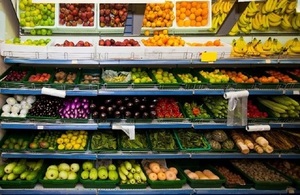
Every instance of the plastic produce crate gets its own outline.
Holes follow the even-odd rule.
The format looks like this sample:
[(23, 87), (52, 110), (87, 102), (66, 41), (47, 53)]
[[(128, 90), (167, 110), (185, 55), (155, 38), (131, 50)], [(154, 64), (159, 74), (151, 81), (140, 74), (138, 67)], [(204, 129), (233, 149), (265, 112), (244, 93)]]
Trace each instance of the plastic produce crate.
[[(31, 71), (29, 75), (27, 80), (23, 81), (25, 82), (25, 86), (29, 88), (38, 88), (47, 87), (51, 87), (51, 83), (53, 83), (54, 73), (54, 69), (52, 68), (36, 68), (35, 70)], [(45, 73), (50, 74), (50, 77), (48, 81), (41, 82), (35, 81), (29, 81), (31, 75), (42, 74)]]
[[(27, 147), (29, 144), (32, 136), (26, 131), (19, 131), (15, 132), (7, 132), (3, 137), (0, 142), (0, 150), (3, 152), (21, 152), (26, 151)], [(13, 144), (14, 148), (11, 148), (5, 147), (9, 145), (9, 144)], [(21, 146), (19, 148), (15, 148), (16, 143), (17, 144)], [(21, 144), (19, 143), (22, 138), (23, 142)]]
[[(195, 165), (191, 165), (189, 166), (181, 166), (180, 168), (181, 171), (187, 179), (186, 179), (188, 184), (193, 188), (221, 188), (223, 184), (224, 184), (226, 180), (223, 175), (220, 174), (213, 166), (207, 165), (198, 165), (200, 166)], [(212, 172), (217, 176), (220, 178), (215, 180), (211, 179), (207, 180), (198, 180), (192, 179), (183, 171), (186, 169), (188, 169), (193, 172), (199, 170), (199, 171), (203, 171), (206, 169), (210, 170)]]
[[(150, 147), (149, 139), (147, 131), (141, 130), (135, 132), (135, 140), (128, 140), (129, 138), (126, 134), (122, 132), (118, 134), (118, 145), (120, 150), (124, 152), (145, 152), (151, 151), (150, 150), (151, 145)], [(123, 139), (127, 139), (129, 143), (127, 144), (131, 143), (132, 144), (131, 146), (133, 147), (127, 147), (123, 144), (127, 141)], [(138, 147), (137, 142), (138, 141), (142, 146), (143, 144), (143, 147)], [(137, 140), (137, 138), (138, 137), (141, 139)]]
[(101, 74), (101, 70), (99, 69), (82, 69), (80, 75), (79, 82), (78, 80), (78, 85), (77, 85), (80, 90), (98, 90), (100, 86), (101, 80), (100, 82)]
[[(27, 80), (32, 69), (33, 68), (23, 67), (18, 67), (12, 66), (3, 73), (0, 77), (0, 86), (4, 88), (15, 88), (24, 87), (24, 81)], [(16, 72), (22, 71), (26, 71), (26, 73), (23, 78), (18, 81), (6, 81), (5, 79), (8, 75), (9, 74), (13, 72), (14, 71), (18, 71)]]
[[(205, 78), (205, 77), (200, 74), (200, 70), (201, 72), (202, 70), (211, 73), (209, 72), (213, 72), (216, 70), (214, 69), (195, 69), (195, 73), (196, 71), (199, 77), (203, 82), (204, 83), (206, 84), (207, 88), (212, 89), (226, 89), (231, 87), (233, 83), (231, 79), (229, 78), (230, 79), (226, 82), (222, 81), (218, 82), (217, 81), (214, 83), (210, 82), (210, 80)], [(215, 74), (226, 75), (222, 73), (221, 72), (221, 71), (219, 73), (215, 73)]]
[[(54, 74), (53, 82), (52, 87), (57, 89), (60, 90), (67, 90), (74, 89), (74, 87), (78, 84), (80, 76), (80, 71), (77, 69), (71, 69), (67, 68), (65, 69), (57, 69)], [(70, 79), (69, 81), (68, 78), (69, 77), (73, 75), (75, 75), (75, 77), (73, 80), (73, 82), (68, 82), (72, 80)], [(62, 75), (65, 74), (65, 76)], [(63, 78), (60, 78), (61, 77)]]
[[(103, 70), (102, 69), (101, 81), (102, 85), (103, 85), (107, 88), (128, 88), (131, 84), (131, 74), (129, 69), (121, 68), (107, 68)], [(112, 71), (117, 74), (114, 76), (120, 77), (118, 76), (123, 76), (125, 77), (123, 82), (114, 82), (107, 80), (105, 80), (103, 76), (107, 74), (112, 74), (110, 73), (107, 72), (111, 70)], [(112, 76), (114, 75), (110, 75)]]
[(125, 38), (126, 39), (128, 40), (133, 39), (133, 37), (100, 37), (98, 41), (97, 39), (96, 54), (96, 59), (105, 60), (135, 60), (144, 59), (144, 52), (145, 48), (141, 42), (139, 38), (134, 37), (134, 39), (134, 40), (138, 42), (139, 46), (103, 46), (98, 43), (100, 40), (107, 41), (113, 40), (116, 42), (124, 42)]
[[(172, 130), (156, 130), (152, 129), (148, 131), (151, 149), (154, 152), (175, 153), (178, 152), (180, 150), (178, 142)], [(168, 142), (168, 147), (166, 147), (162, 145), (159, 144), (159, 142), (164, 143)]]
[[(50, 44), (48, 47), (48, 58), (51, 59), (67, 59), (71, 60), (90, 59), (94, 59), (95, 57), (95, 44), (93, 39), (91, 38), (82, 38), (76, 37), (78, 38), (70, 37), (66, 37), (65, 39), (59, 38), (56, 39), (50, 42)], [(92, 45), (90, 46), (55, 46), (58, 44), (63, 44), (66, 40), (70, 42), (72, 42), (76, 45), (79, 41), (88, 42)]]
[[(174, 77), (180, 82), (178, 83), (182, 83), (183, 87), (183, 88), (188, 89), (200, 89), (205, 88), (205, 84), (201, 79), (194, 69), (186, 68), (177, 68), (173, 70), (173, 74), (176, 76)], [(191, 82), (186, 82), (180, 78), (179, 74), (192, 74), (190, 75), (194, 78), (197, 78), (199, 82), (194, 81), (194, 80)]]
[(177, 176), (178, 180), (170, 180), (160, 181), (158, 180), (154, 181), (149, 179), (149, 177), (147, 177), (147, 181), (149, 185), (152, 189), (173, 189), (182, 188), (184, 184), (186, 184), (187, 181), (186, 178), (182, 172), (176, 167), (178, 171)]

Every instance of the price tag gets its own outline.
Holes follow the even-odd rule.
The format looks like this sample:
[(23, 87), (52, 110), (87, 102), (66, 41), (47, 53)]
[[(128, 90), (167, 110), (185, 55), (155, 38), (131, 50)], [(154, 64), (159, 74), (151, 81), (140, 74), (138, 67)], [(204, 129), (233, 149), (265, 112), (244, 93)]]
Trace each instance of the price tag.
[(294, 96), (295, 95), (299, 95), (300, 93), (300, 91), (293, 91)]
[(255, 125), (249, 126), (249, 125), (244, 128), (249, 132), (262, 131), (267, 131), (271, 130), (271, 127), (268, 125)]
[(271, 59), (267, 59), (266, 58), (265, 63), (269, 63), (267, 64), (271, 63)]
[(300, 13), (300, 0), (297, 0), (296, 12), (299, 13)]
[(217, 52), (203, 52), (202, 54), (201, 52), (200, 58), (201, 62), (215, 62), (217, 59)]
[(72, 60), (71, 63), (74, 64), (78, 64), (78, 60)]
[(65, 98), (66, 96), (66, 91), (64, 90), (60, 90), (49, 88), (43, 87), (41, 91), (41, 94), (52, 96), (56, 97)]
[(44, 128), (45, 127), (40, 125), (38, 126), (37, 127), (38, 130), (43, 130)]

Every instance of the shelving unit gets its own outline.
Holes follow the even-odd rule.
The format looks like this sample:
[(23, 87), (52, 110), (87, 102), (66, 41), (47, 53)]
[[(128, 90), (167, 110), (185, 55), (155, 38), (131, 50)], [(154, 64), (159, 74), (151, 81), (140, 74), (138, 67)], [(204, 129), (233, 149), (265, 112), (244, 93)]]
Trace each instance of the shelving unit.
[[(165, 60), (161, 59), (141, 60), (96, 60), (92, 59), (84, 60), (52, 59), (31, 59), (4, 57), (3, 62), (8, 65), (20, 65), (41, 67), (46, 66), (50, 66), (61, 67), (66, 66), (83, 67), (88, 66), (93, 68), (126, 66), (131, 67), (137, 66), (144, 67), (154, 66), (189, 67), (244, 67), (257, 68), (262, 67), (299, 66), (300, 60), (298, 57), (277, 56), (272, 58), (257, 58), (219, 59), (213, 62), (203, 62), (193, 59), (184, 59)], [(2, 152), (0, 157), (8, 159), (12, 158), (41, 159), (67, 159), (90, 160), (113, 159), (192, 159), (214, 160), (221, 159), (300, 159), (300, 153), (278, 153), (264, 154), (250, 153), (246, 155), (239, 152), (229, 153), (212, 152), (190, 153), (181, 152), (173, 153), (159, 153), (151, 151), (146, 153), (127, 152), (121, 151), (114, 153), (95, 153), (90, 151), (86, 151), (82, 153), (71, 153), (57, 152), (53, 153), (31, 152)], [(44, 188), (38, 183), (34, 189), (0, 189), (0, 194), (95, 194), (105, 194), (109, 195), (120, 194), (170, 194), (168, 195), (184, 194), (188, 195), (195, 194), (298, 194), (300, 191), (293, 188), (289, 188), (285, 190), (264, 190), (248, 189), (208, 188), (192, 188), (187, 184), (179, 189), (152, 189), (148, 187), (145, 189), (121, 189), (118, 187), (114, 189), (86, 189), (80, 183), (73, 189)], [(207, 88), (201, 89), (160, 89), (156, 87), (144, 89), (138, 89), (131, 87), (123, 89), (109, 89), (102, 87), (96, 90), (83, 90), (75, 89), (66, 91), (66, 96), (86, 96), (95, 97), (104, 95), (113, 96), (135, 96), (139, 95), (148, 96), (185, 96), (222, 95), (226, 92), (231, 91), (237, 91), (241, 89), (211, 89)], [(89, 120), (88, 123), (64, 123), (57, 119), (56, 123), (44, 123), (31, 121), (13, 122), (1, 121), (0, 128), (10, 131), (25, 129), (34, 131), (43, 130), (67, 130), (65, 129), (96, 131), (96, 130), (111, 131), (113, 122), (104, 122), (98, 123), (93, 120)], [(181, 122), (159, 122), (155, 119), (150, 123), (123, 123), (133, 125), (138, 129), (163, 129), (192, 128), (200, 131), (208, 129), (237, 129), (244, 130), (246, 126), (227, 126), (226, 121), (219, 122), (215, 121), (191, 122), (188, 119)], [(267, 89), (260, 89), (254, 88), (248, 90), (250, 95), (300, 95), (300, 89), (291, 87), (289, 88)], [(30, 88), (0, 88), (0, 94), (7, 95), (41, 95), (41, 89)], [(273, 129), (287, 128), (288, 129), (298, 129), (300, 126), (300, 121), (291, 121), (285, 122), (273, 121), (259, 123), (268, 125)], [(65, 3), (76, 1), (78, 3), (112, 3), (115, 1), (79, 0), (64, 0)], [(41, 3), (46, 2), (55, 3), (58, 1), (50, 0), (33, 0), (33, 2)], [(128, 1), (117, 1), (117, 3), (129, 3), (140, 4), (140, 2), (135, 0)], [(154, 2), (158, 3), (163, 1), (157, 0), (150, 0), (146, 3)], [(259, 122), (250, 122), (249, 125), (255, 125)]]

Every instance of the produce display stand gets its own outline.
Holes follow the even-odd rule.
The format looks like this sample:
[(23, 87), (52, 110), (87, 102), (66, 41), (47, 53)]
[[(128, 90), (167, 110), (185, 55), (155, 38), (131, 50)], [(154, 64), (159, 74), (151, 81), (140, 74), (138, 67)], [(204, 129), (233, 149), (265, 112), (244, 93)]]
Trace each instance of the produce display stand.
[[(2, 9), (10, 22), (12, 15), (20, 22), (19, 31), (20, 40), (15, 40), (9, 35), (18, 33), (7, 32), (8, 39), (0, 43), (1, 61), (0, 93), (5, 96), (18, 95), (42, 95), (42, 88), (47, 87), (65, 93), (67, 97), (87, 97), (101, 101), (103, 97), (143, 96), (160, 97), (174, 97), (178, 102), (182, 118), (163, 117), (118, 119), (110, 118), (104, 120), (90, 117), (86, 119), (66, 119), (58, 117), (28, 116), (22, 118), (0, 116), (1, 126), (5, 133), (0, 142), (0, 146), (18, 130), (28, 134), (26, 141), (31, 141), (31, 131), (41, 131), (82, 130), (89, 131), (86, 145), (82, 150), (36, 149), (13, 149), (1, 148), (1, 158), (6, 159), (45, 159), (45, 164), (56, 162), (68, 162), (108, 160), (120, 160), (167, 159), (178, 169), (178, 178), (174, 181), (151, 181), (148, 176), (145, 183), (124, 183), (121, 179), (100, 181), (83, 180), (80, 175), (74, 180), (48, 180), (44, 177), (46, 166), (41, 170), (37, 179), (30, 181), (21, 180), (7, 181), (0, 181), (0, 194), (127, 194), (272, 194), (299, 194), (299, 179), (283, 176), (288, 179), (286, 183), (258, 182), (242, 173), (247, 181), (246, 185), (230, 185), (226, 183), (226, 178), (212, 166), (216, 162), (223, 164), (233, 159), (238, 160), (247, 159), (251, 160), (282, 159), (299, 161), (300, 157), (298, 146), (289, 151), (278, 149), (269, 154), (265, 152), (259, 154), (253, 151), (243, 155), (236, 144), (232, 150), (213, 150), (206, 139), (204, 148), (184, 148), (177, 134), (179, 129), (192, 129), (202, 134), (204, 130), (209, 131), (217, 129), (244, 131), (247, 126), (267, 126), (271, 129), (284, 129), (291, 130), (300, 128), (300, 117), (279, 117), (272, 113), (266, 106), (258, 104), (259, 108), (270, 115), (266, 118), (249, 118), (246, 126), (228, 126), (226, 117), (217, 119), (211, 110), (201, 101), (203, 96), (223, 96), (225, 92), (232, 91), (248, 90), (250, 96), (280, 96), (287, 95), (299, 102), (300, 86), (300, 77), (289, 72), (299, 67), (300, 55), (291, 55), (286, 51), (271, 55), (250, 57), (249, 53), (239, 57), (230, 56), (235, 50), (233, 41), (242, 36), (246, 42), (251, 42), (254, 36), (263, 43), (271, 36), (285, 43), (291, 39), (300, 39), (298, 31), (277, 33), (281, 27), (273, 28), (263, 33), (253, 30), (248, 34), (243, 33), (233, 36), (227, 36), (234, 22), (242, 22), (244, 15), (240, 12), (251, 3), (245, 2), (219, 0), (223, 6), (216, 11), (216, 1), (206, 0), (169, 0), (166, 8), (159, 5), (152, 6), (157, 10), (169, 9), (174, 15), (171, 26), (167, 27), (141, 26), (145, 10), (153, 9), (148, 3), (167, 3), (156, 0), (142, 2), (132, 1), (118, 1), (80, 0), (75, 3), (92, 4), (90, 26), (76, 23), (77, 27), (64, 24), (65, 10), (60, 6), (75, 4), (70, 0), (31, 0), (35, 3), (44, 3), (45, 9), (52, 8), (54, 13), (41, 11), (51, 17), (45, 26), (33, 24), (28, 20), (40, 20), (39, 16), (35, 18), (27, 15), (38, 13), (39, 7), (32, 8), (31, 13), (22, 6), (31, 4), (30, 0), (10, 0), (0, 2), (0, 14)], [(212, 71), (216, 69), (239, 70), (249, 77), (263, 76), (268, 68), (279, 70), (298, 82), (262, 83), (258, 81), (251, 83), (237, 83), (230, 79), (225, 83), (214, 83), (199, 74), (199, 70)], [(147, 71), (152, 81), (137, 83), (132, 80), (125, 83), (117, 82), (105, 82), (101, 77), (104, 70), (130, 70), (133, 66)], [(110, 21), (109, 26), (102, 27), (100, 15), (102, 4), (113, 4), (117, 6), (121, 3), (128, 5), (126, 9), (126, 22), (120, 26), (115, 26), (115, 21)], [(202, 7), (194, 8), (208, 13), (201, 16), (204, 25), (195, 27), (178, 23), (179, 19), (183, 17), (182, 12), (191, 15), (184, 6), (189, 3), (201, 3)], [(165, 33), (167, 29), (168, 35), (182, 38), (186, 43), (181, 46), (147, 46), (145, 41), (148, 37), (147, 33), (156, 38), (156, 44), (162, 35), (153, 36), (157, 33)], [(145, 132), (144, 138), (147, 143), (145, 148), (123, 148), (119, 133), (133, 136), (131, 130)], [(113, 133), (115, 137), (116, 149), (104, 148), (92, 148), (93, 136), (97, 131)], [(183, 104), (192, 98), (203, 104), (211, 118), (189, 118)], [(195, 180), (183, 171), (189, 169), (193, 171), (207, 169), (215, 173), (220, 180)], [(54, 82), (56, 70), (71, 70), (77, 74), (73, 84)], [(161, 68), (175, 75), (177, 83), (159, 83), (151, 70)], [(104, 46), (100, 44), (100, 39), (121, 42), (127, 39), (135, 39), (139, 45), (134, 46), (122, 45)], [(52, 74), (48, 82), (29, 82), (30, 75), (45, 72)], [(20, 81), (6, 81), (5, 79), (11, 70), (28, 71)], [(46, 38), (48, 43), (41, 46), (22, 44), (27, 38), (33, 40)], [(57, 46), (67, 40), (73, 42), (88, 41), (87, 46)], [(178, 76), (189, 73), (202, 82), (186, 82)], [(160, 138), (161, 143), (173, 143), (173, 148), (167, 148), (155, 146)], [(153, 138), (153, 133), (167, 131), (169, 140), (162, 136)], [(32, 35), (45, 28), (49, 34), (37, 36)], [(221, 46), (203, 44), (219, 39)], [(112, 131), (114, 125), (120, 126), (120, 132)], [(230, 168), (240, 174), (242, 171), (235, 167)], [(293, 17), (300, 14), (291, 10)], [(24, 26), (23, 16), (27, 17)], [(247, 8), (249, 17), (251, 8)], [(246, 26), (251, 26), (250, 19)], [(274, 19), (269, 17), (268, 22)], [(219, 30), (215, 25), (221, 26)], [(272, 0), (267, 0), (271, 5)], [(229, 8), (230, 3), (233, 7)]]

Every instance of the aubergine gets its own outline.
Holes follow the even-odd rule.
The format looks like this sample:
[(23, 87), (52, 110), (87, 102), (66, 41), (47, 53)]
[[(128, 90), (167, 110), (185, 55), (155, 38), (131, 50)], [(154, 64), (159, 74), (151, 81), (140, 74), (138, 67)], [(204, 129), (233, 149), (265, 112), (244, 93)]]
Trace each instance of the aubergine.
[(97, 107), (96, 104), (93, 103), (89, 105), (91, 106), (89, 107), (90, 109), (90, 111), (95, 111)]
[(107, 114), (105, 112), (101, 112), (103, 113), (100, 113), (99, 118), (103, 120), (107, 119)]
[(140, 112), (135, 112), (134, 115), (135, 120), (136, 119), (140, 118)]
[(127, 109), (129, 109), (133, 108), (133, 103), (132, 102), (128, 102), (127, 105)]
[(106, 111), (106, 107), (102, 105), (102, 106), (99, 107), (99, 111), (104, 112)]
[(92, 118), (95, 119), (97, 119), (99, 116), (99, 112), (98, 111), (94, 111), (92, 114)]
[(156, 111), (152, 110), (151, 112), (150, 110), (150, 117), (152, 118), (156, 118), (157, 116), (157, 115)]
[(131, 112), (127, 110), (126, 112), (125, 110), (125, 118), (131, 118), (132, 114)]
[(121, 112), (118, 110), (117, 109), (114, 113), (114, 118), (121, 118)]

